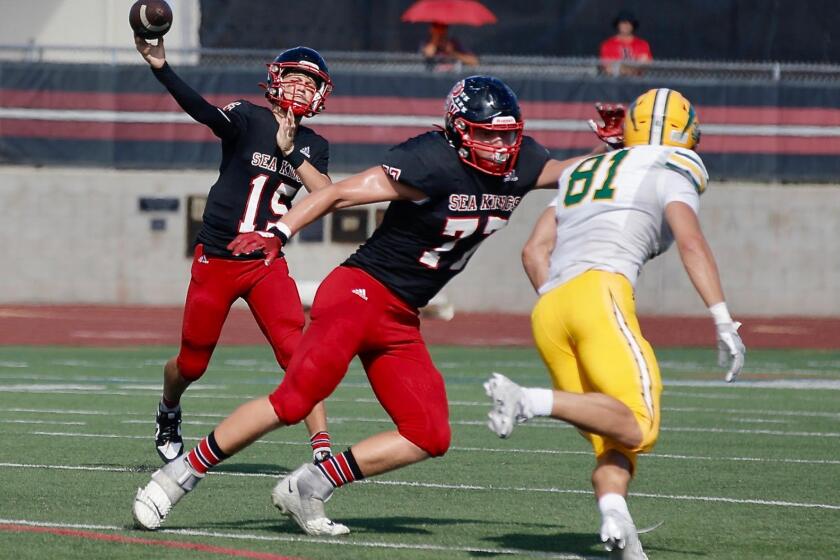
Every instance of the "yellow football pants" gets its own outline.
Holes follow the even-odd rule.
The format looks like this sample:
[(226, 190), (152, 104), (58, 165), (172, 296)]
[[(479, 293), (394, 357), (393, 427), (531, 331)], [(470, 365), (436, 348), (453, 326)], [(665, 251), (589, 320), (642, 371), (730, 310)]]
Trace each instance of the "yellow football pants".
[(659, 369), (651, 346), (642, 336), (636, 315), (632, 284), (621, 274), (593, 270), (582, 274), (544, 294), (539, 300), (532, 313), (532, 328), (537, 347), (549, 370), (555, 389), (573, 393), (599, 392), (611, 396), (625, 404), (633, 413), (643, 434), (642, 444), (634, 449), (628, 449), (609, 439), (595, 434), (581, 433), (591, 442), (597, 458), (614, 449), (628, 457), (635, 471), (636, 454), (650, 451), (657, 440), (660, 420), (659, 403), (662, 389)]

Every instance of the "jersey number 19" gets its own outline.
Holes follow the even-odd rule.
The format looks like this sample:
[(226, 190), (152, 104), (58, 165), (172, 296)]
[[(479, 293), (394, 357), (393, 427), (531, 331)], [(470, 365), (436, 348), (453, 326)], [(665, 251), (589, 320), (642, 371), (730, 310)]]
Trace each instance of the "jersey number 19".
[[(260, 174), (252, 179), (250, 183), (250, 191), (243, 216), (239, 223), (238, 232), (243, 233), (251, 232), (256, 230), (256, 220), (260, 201), (269, 176), (264, 174)], [(278, 219), (288, 212), (288, 207), (281, 200), (281, 196), (292, 196), (296, 193), (289, 186), (281, 182), (273, 194), (271, 201), (271, 211)], [(267, 230), (277, 223), (268, 221), (262, 230)]]

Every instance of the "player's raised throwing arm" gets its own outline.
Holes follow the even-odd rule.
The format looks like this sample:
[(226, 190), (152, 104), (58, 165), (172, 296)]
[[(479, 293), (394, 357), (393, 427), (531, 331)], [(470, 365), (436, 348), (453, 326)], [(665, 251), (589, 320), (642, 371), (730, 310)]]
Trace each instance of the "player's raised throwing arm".
[(302, 228), (335, 209), (346, 208), (365, 204), (403, 199), (418, 201), (427, 198), (425, 193), (394, 180), (385, 173), (381, 166), (376, 166), (314, 192), (293, 207), (278, 223), (276, 229), (272, 228), (269, 232), (251, 232), (238, 235), (227, 247), (235, 255), (252, 253), (257, 250), (263, 250), (266, 255), (266, 264), (270, 264), (284, 243)]
[(164, 38), (157, 38), (157, 45), (151, 44), (142, 38), (135, 36), (135, 45), (137, 49), (151, 68), (155, 76), (167, 89), (182, 109), (198, 122), (204, 124), (212, 129), (215, 134), (221, 138), (237, 135), (238, 128), (222, 110), (207, 101), (180, 78), (171, 68), (166, 61), (165, 57)]

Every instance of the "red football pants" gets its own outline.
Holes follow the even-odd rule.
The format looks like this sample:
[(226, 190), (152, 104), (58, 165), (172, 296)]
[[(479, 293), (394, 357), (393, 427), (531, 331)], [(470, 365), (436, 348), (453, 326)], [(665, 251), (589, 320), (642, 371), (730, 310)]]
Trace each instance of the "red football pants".
[(289, 275), (286, 259), (276, 259), (268, 268), (262, 259), (248, 260), (236, 260), (207, 256), (203, 253), (203, 245), (196, 246), (184, 311), (181, 346), (177, 359), (177, 365), (181, 376), (190, 381), (200, 378), (206, 369), (232, 304), (240, 297), (246, 301), (261, 330), (268, 340), (281, 367), (286, 368), (300, 339), (304, 323), (304, 315), (296, 284)]
[(280, 420), (288, 425), (300, 422), (316, 404), (329, 396), (343, 379), (354, 356), (360, 357), (375, 395), (396, 425), (400, 434), (432, 456), (442, 456), (449, 447), (451, 436), (448, 418), (448, 405), (443, 378), (434, 365), (420, 333), (418, 312), (369, 275), (358, 268), (339, 266), (319, 286), (311, 312), (311, 320), (293, 356), (282, 382), (269, 398)]

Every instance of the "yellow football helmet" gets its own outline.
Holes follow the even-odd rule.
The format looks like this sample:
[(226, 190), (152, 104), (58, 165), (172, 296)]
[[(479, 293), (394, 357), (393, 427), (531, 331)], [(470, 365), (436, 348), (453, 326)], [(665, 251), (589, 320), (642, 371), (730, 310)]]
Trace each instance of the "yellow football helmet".
[(650, 90), (638, 97), (629, 107), (624, 123), (624, 146), (649, 145), (666, 145), (692, 149), (699, 143), (700, 137), (699, 121), (692, 105), (684, 96), (675, 90), (662, 88)]

